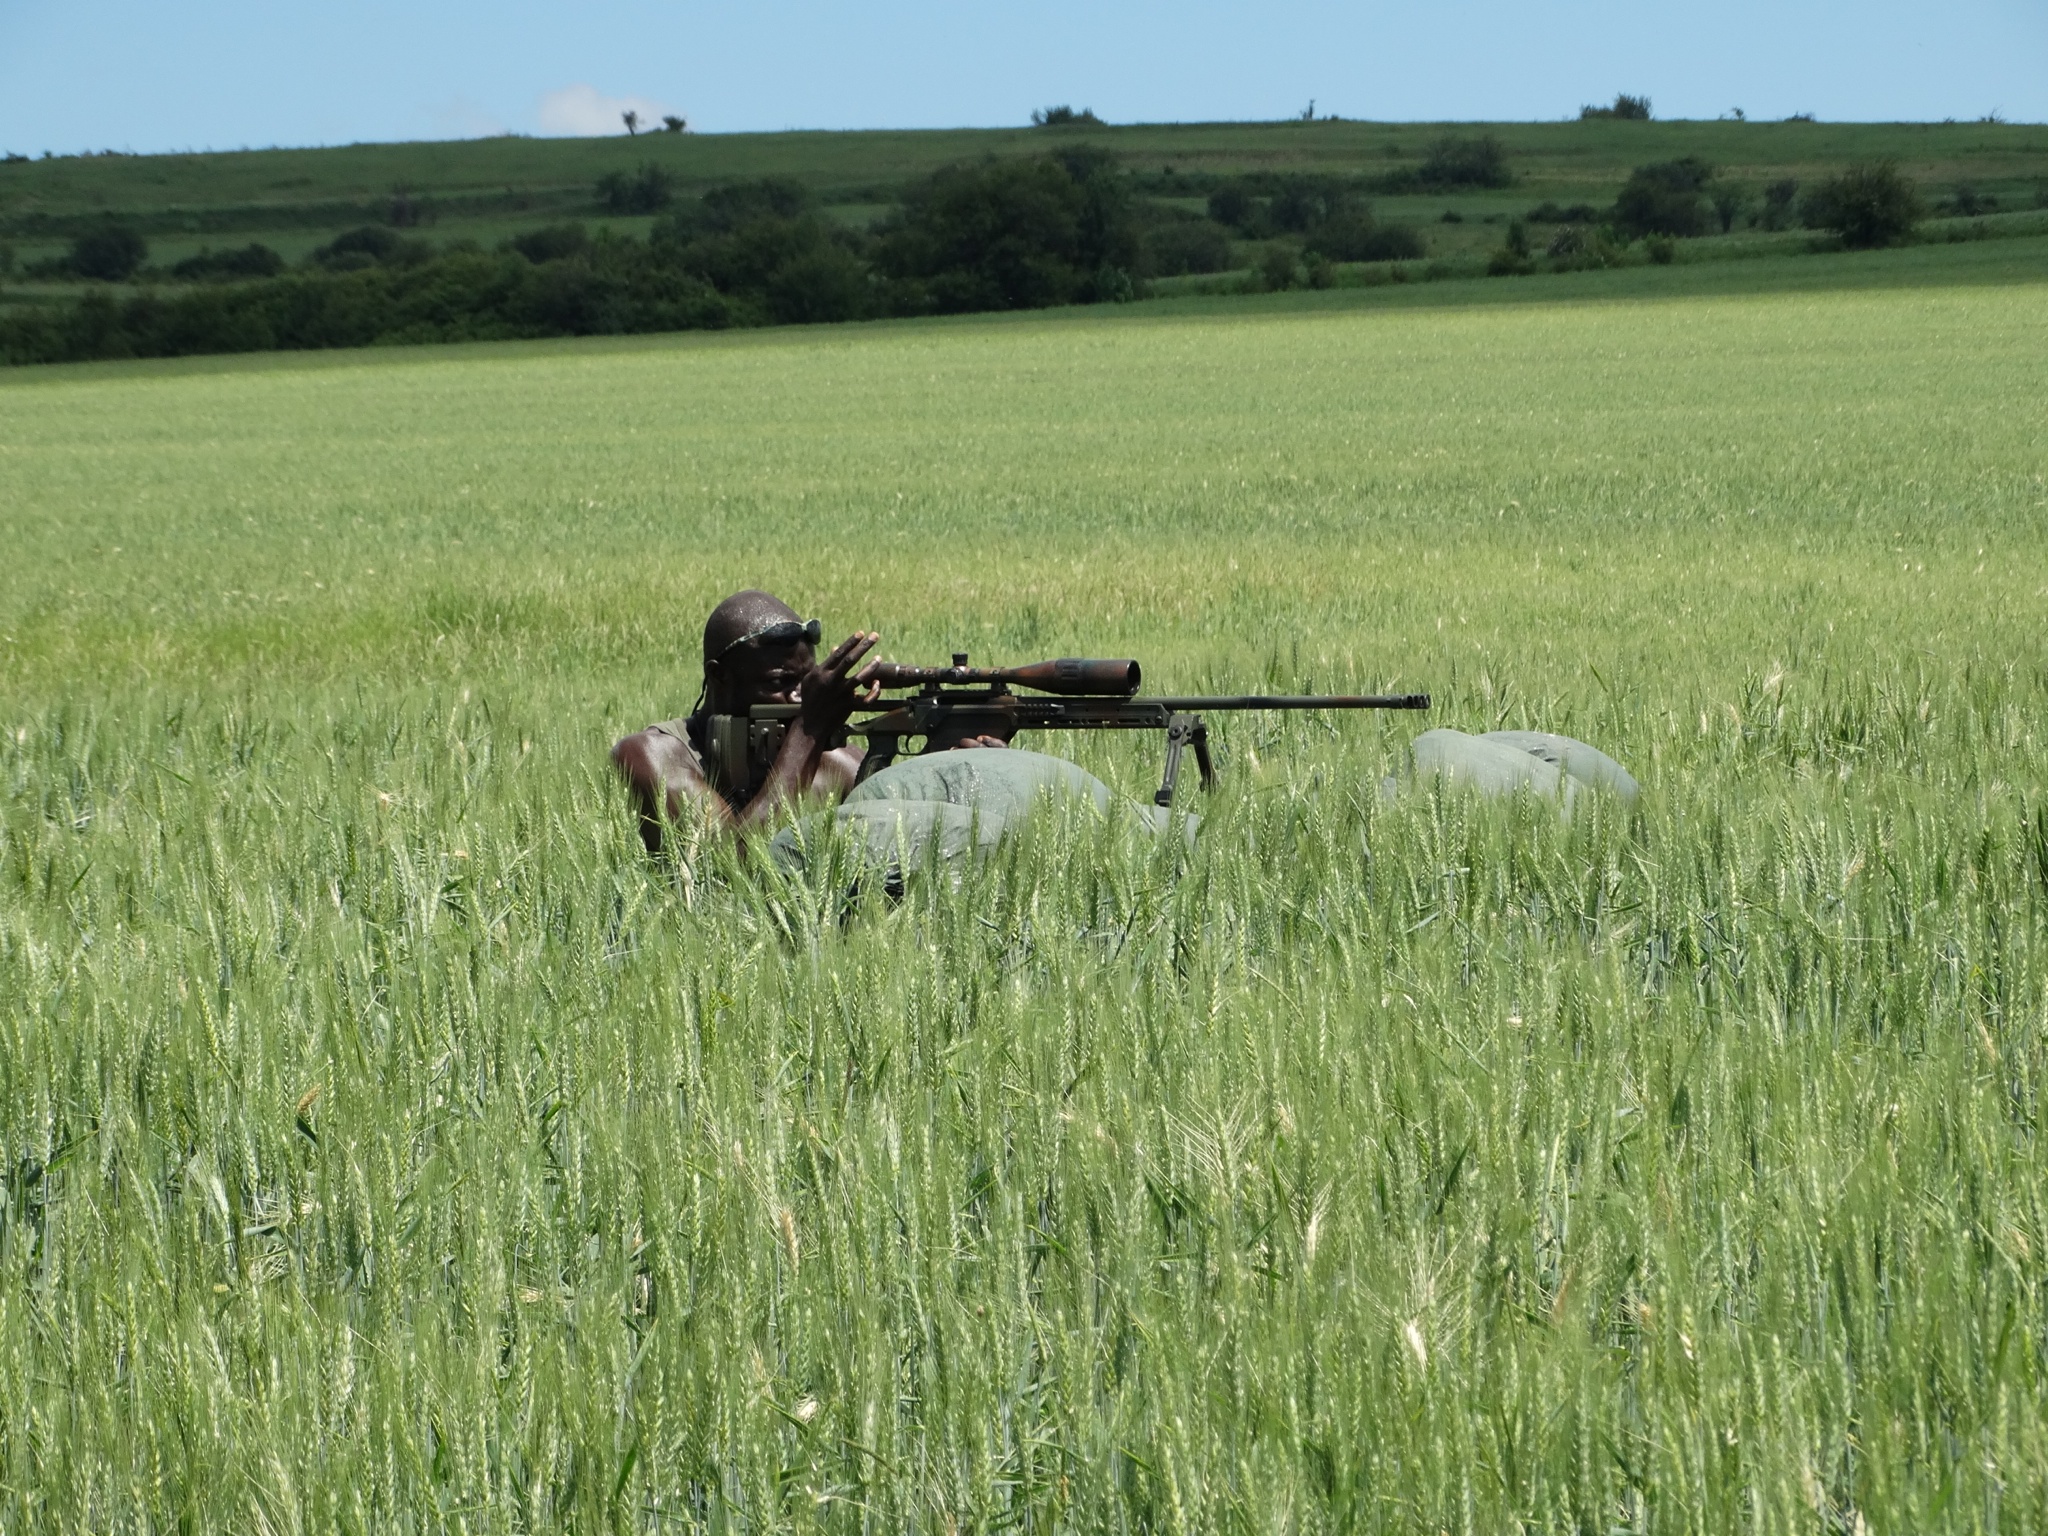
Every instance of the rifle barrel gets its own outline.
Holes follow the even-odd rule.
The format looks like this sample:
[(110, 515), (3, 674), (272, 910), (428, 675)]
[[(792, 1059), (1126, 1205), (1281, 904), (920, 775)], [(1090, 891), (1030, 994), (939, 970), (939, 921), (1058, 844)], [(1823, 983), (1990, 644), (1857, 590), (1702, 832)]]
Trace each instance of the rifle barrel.
[(1199, 713), (1247, 710), (1307, 710), (1362, 709), (1425, 710), (1431, 706), (1428, 694), (1388, 694), (1384, 695), (1263, 695), (1159, 697), (1132, 701), (1152, 704), (1174, 713)]

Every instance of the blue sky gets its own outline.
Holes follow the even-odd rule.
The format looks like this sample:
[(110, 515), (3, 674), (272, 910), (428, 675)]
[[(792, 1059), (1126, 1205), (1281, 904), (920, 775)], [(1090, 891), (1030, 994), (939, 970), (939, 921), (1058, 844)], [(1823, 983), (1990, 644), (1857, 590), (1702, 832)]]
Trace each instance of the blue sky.
[(751, 4), (426, 0), (309, 5), (267, 0), (204, 0), (178, 6), (132, 0), (0, 0), (0, 151), (161, 150), (614, 130), (620, 106), (679, 112), (701, 131), (1022, 124), (1032, 108), (1065, 101), (1116, 121), (1275, 119), (1305, 108), (1373, 119), (1556, 119), (1621, 90), (1651, 95), (1659, 117), (1712, 117), (1739, 106), (1758, 119), (1805, 111), (1836, 120), (1975, 118), (1996, 110), (2011, 121), (2048, 121), (2048, 4), (2041, 0), (1791, 0), (1677, 4), (1630, 0), (1444, 0), (1271, 0), (1259, 5), (1208, 0), (1044, 0), (1031, 6), (974, 0), (757, 0)]

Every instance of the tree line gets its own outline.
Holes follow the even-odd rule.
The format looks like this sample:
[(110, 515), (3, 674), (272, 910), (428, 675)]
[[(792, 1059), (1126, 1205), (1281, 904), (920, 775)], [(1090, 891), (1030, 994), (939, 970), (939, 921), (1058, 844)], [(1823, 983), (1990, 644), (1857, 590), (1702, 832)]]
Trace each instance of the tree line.
[[(90, 232), (32, 274), (113, 284), (160, 277), (123, 296), (101, 287), (68, 304), (22, 308), (0, 322), (0, 360), (28, 362), (716, 328), (1017, 309), (1137, 298), (1154, 278), (1227, 271), (1250, 244), (1257, 264), (1247, 281), (1270, 288), (1329, 281), (1333, 262), (1408, 261), (1426, 253), (1419, 230), (1375, 216), (1373, 194), (1507, 187), (1514, 175), (1497, 139), (1444, 136), (1416, 164), (1372, 177), (1293, 173), (1133, 177), (1106, 150), (1080, 142), (1028, 157), (947, 167), (908, 188), (887, 218), (863, 231), (834, 220), (799, 182), (781, 177), (731, 183), (681, 203), (668, 173), (652, 165), (606, 175), (594, 190), (607, 214), (655, 216), (644, 238), (568, 221), (514, 236), (491, 250), (469, 241), (437, 246), (383, 224), (342, 233), (294, 267), (265, 245), (199, 253), (161, 271), (147, 268), (147, 243), (116, 224)], [(1529, 223), (1553, 212), (1564, 225), (1545, 252), (1556, 266), (1615, 264), (1626, 241), (1697, 234), (1734, 216), (1710, 166), (1685, 160), (1638, 168), (1611, 208), (1534, 209)], [(1839, 229), (1846, 244), (1884, 243), (1917, 218), (1918, 203), (1894, 167), (1862, 167), (1808, 191), (1800, 208), (1808, 221)], [(1534, 270), (1537, 255), (1520, 220), (1491, 264), (1498, 273)], [(1765, 190), (1761, 219), (1789, 222), (1795, 189), (1788, 183)]]

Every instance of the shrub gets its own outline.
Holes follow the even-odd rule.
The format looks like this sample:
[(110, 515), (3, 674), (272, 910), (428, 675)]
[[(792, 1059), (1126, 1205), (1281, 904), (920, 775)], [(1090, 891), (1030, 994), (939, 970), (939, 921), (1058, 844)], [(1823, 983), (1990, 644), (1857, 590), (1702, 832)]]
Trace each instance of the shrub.
[(692, 208), (655, 222), (648, 241), (659, 260), (709, 284), (735, 302), (735, 316), (788, 324), (844, 320), (872, 315), (884, 307), (862, 253), (865, 238), (837, 227), (812, 209), (810, 195), (801, 183), (789, 178), (764, 178), (714, 187)]
[(697, 225), (716, 232), (728, 232), (754, 220), (766, 217), (794, 220), (810, 210), (811, 200), (807, 187), (791, 177), (768, 177), (721, 185), (705, 193), (697, 210)]
[(1662, 234), (1652, 234), (1645, 240), (1645, 249), (1650, 260), (1656, 264), (1672, 264), (1676, 257), (1676, 243), (1670, 236)]
[(1455, 209), (1445, 209), (1440, 218), (1440, 222), (1447, 224), (1458, 224), (1464, 221), (1462, 213)]
[(1615, 120), (1650, 121), (1652, 114), (1650, 97), (1641, 97), (1620, 93), (1610, 106), (1584, 105), (1579, 112), (1580, 120)]
[(272, 277), (284, 271), (285, 263), (279, 252), (259, 243), (252, 243), (242, 249), (217, 252), (206, 250), (178, 262), (171, 269), (173, 277), (186, 280), (239, 280)]
[(1420, 258), (1425, 250), (1423, 239), (1412, 227), (1401, 225), (1377, 225), (1366, 219), (1340, 219), (1323, 226), (1311, 234), (1305, 245), (1307, 251), (1337, 261), (1394, 261)]
[(720, 295), (638, 241), (598, 240), (579, 257), (535, 266), (512, 252), (451, 251), (420, 262), (337, 270), (318, 268), (240, 284), (144, 294), (119, 305), (102, 292), (71, 306), (0, 321), (0, 355), (18, 362), (460, 340), (714, 327), (731, 323), (737, 312)]
[(673, 200), (673, 179), (667, 171), (651, 163), (643, 163), (635, 172), (609, 172), (598, 180), (596, 188), (600, 200), (608, 212), (621, 215), (647, 214), (659, 211)]
[(1051, 127), (1086, 126), (1107, 126), (1089, 107), (1077, 111), (1066, 104), (1033, 111), (1030, 118), (1034, 126)]
[(1789, 227), (1794, 221), (1795, 201), (1799, 184), (1794, 178), (1783, 178), (1768, 185), (1764, 190), (1762, 210), (1758, 216), (1758, 222), (1765, 230), (1776, 231)]
[(909, 190), (898, 213), (881, 234), (876, 250), (877, 265), (898, 284), (898, 307), (942, 312), (1026, 308), (1094, 298), (1102, 288), (1096, 277), (1106, 269), (1127, 274), (1139, 266), (1143, 245), (1123, 186), (1107, 153), (1078, 146), (1054, 155), (947, 168)]
[(1702, 192), (1714, 173), (1711, 167), (1694, 156), (1635, 168), (1616, 199), (1615, 226), (1631, 237), (1659, 234), (1670, 236), (1692, 236), (1705, 232)]
[(130, 278), (147, 258), (147, 246), (142, 236), (133, 230), (121, 225), (108, 225), (79, 236), (73, 243), (64, 263), (69, 272), (77, 276), (97, 281), (120, 282)]
[(1209, 218), (1228, 227), (1243, 231), (1248, 229), (1259, 212), (1259, 207), (1246, 187), (1240, 184), (1229, 184), (1210, 193), (1207, 206)]
[(1600, 216), (1599, 210), (1588, 204), (1560, 205), (1554, 201), (1546, 201), (1525, 214), (1526, 222), (1533, 223), (1564, 224), (1597, 222)]
[(1745, 205), (1746, 199), (1739, 189), (1724, 186), (1715, 189), (1710, 196), (1710, 202), (1719, 220), (1722, 234), (1728, 234), (1732, 229), (1734, 221)]
[(1525, 275), (1533, 271), (1534, 267), (1525, 227), (1521, 221), (1513, 221), (1507, 227), (1502, 245), (1490, 255), (1487, 270), (1489, 276)]
[(1368, 207), (1345, 209), (1335, 217), (1320, 221), (1304, 242), (1304, 251), (1336, 261), (1358, 261), (1372, 259), (1367, 253), (1380, 231)]
[(585, 253), (590, 243), (588, 233), (581, 223), (569, 222), (554, 225), (512, 237), (507, 243), (509, 248), (536, 265), (546, 262), (570, 258)]
[(1355, 190), (1335, 178), (1323, 176), (1291, 175), (1279, 178), (1274, 184), (1266, 209), (1268, 226), (1275, 231), (1304, 232), (1334, 220), (1349, 217), (1363, 217), (1369, 221), (1371, 212), (1359, 202)]
[(1546, 251), (1554, 270), (1561, 272), (1616, 267), (1625, 264), (1625, 253), (1600, 230), (1581, 225), (1568, 225), (1556, 231)]
[(1277, 243), (1268, 247), (1262, 254), (1258, 268), (1262, 284), (1266, 291), (1282, 291), (1292, 286), (1295, 280), (1297, 265), (1295, 251), (1289, 246)]
[(1959, 216), (1973, 217), (1995, 212), (2000, 204), (1997, 196), (1979, 193), (1969, 183), (1957, 186), (1951, 198), (1941, 205), (1941, 211)]
[(1508, 165), (1506, 147), (1493, 135), (1484, 135), (1476, 138), (1445, 136), (1432, 142), (1414, 176), (1417, 185), (1430, 189), (1457, 187), (1505, 187), (1512, 183), (1513, 175)]
[(1815, 187), (1807, 195), (1802, 208), (1803, 220), (1811, 227), (1832, 230), (1852, 249), (1875, 248), (1908, 237), (1923, 212), (1915, 186), (1901, 174), (1896, 161), (1886, 160), (1855, 165)]
[(354, 271), (376, 266), (416, 266), (432, 257), (431, 248), (423, 242), (405, 239), (389, 229), (378, 226), (362, 226), (341, 235), (313, 252), (308, 259), (312, 265), (331, 271)]
[(780, 323), (793, 324), (844, 321), (864, 317), (874, 310), (872, 286), (866, 265), (848, 248), (826, 240), (816, 242), (777, 266), (763, 286), (769, 315)]
[(1146, 232), (1144, 270), (1157, 275), (1203, 274), (1224, 271), (1231, 265), (1231, 243), (1223, 230), (1210, 220), (1190, 218), (1156, 225)]

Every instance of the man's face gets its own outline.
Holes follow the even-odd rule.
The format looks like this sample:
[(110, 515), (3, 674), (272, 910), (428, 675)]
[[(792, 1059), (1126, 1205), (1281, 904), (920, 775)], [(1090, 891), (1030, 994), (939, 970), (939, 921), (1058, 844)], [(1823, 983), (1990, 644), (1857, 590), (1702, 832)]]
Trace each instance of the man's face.
[(815, 651), (809, 640), (781, 644), (749, 642), (734, 647), (719, 663), (727, 708), (735, 713), (757, 704), (794, 703), (799, 685), (814, 663)]

